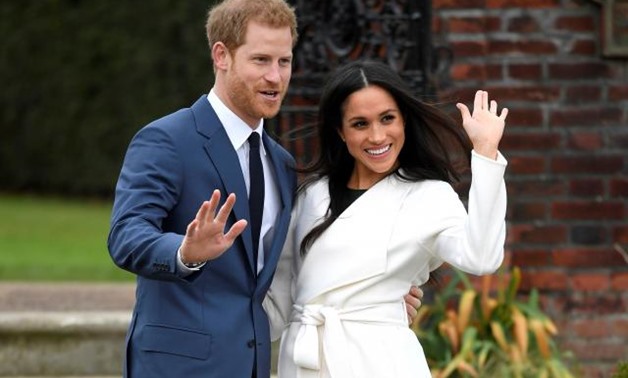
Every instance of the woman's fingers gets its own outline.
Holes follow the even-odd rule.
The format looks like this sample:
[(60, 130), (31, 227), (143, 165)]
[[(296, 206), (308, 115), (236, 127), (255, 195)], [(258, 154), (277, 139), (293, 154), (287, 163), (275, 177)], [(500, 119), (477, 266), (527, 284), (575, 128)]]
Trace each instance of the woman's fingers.
[(482, 92), (484, 91), (478, 90), (475, 95), (474, 102), (474, 111), (478, 111), (482, 109)]
[[(508, 113), (508, 108), (503, 108), (499, 113), (498, 103), (494, 100), (489, 100), (489, 95), (487, 91), (479, 90), (475, 94), (474, 103), (473, 116), (477, 115), (475, 112), (484, 110), (489, 112), (497, 116), (502, 120), (505, 120)], [(459, 110), (464, 118), (469, 112), (465, 105), (460, 103), (456, 105)], [(467, 109), (465, 113), (464, 109)]]
[(497, 104), (495, 100), (491, 100), (490, 103), (490, 107), (489, 111), (493, 114), (497, 114)]
[(506, 121), (505, 120), (508, 114), (508, 108), (503, 108), (499, 117), (502, 121)]
[(457, 103), (456, 106), (459, 110), (461, 114), (463, 121), (471, 117), (470, 111), (466, 105), (461, 103)]

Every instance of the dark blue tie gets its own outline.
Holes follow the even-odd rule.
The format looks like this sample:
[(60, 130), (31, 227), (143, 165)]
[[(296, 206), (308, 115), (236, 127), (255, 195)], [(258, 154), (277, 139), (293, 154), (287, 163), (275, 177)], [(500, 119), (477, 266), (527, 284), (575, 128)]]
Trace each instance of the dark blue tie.
[(260, 135), (256, 132), (252, 132), (248, 139), (250, 149), (249, 154), (249, 173), (250, 181), (249, 204), (251, 219), (251, 229), (253, 242), (254, 260), (254, 267), (257, 271), (258, 252), (264, 201), (264, 173), (259, 151), (260, 143)]

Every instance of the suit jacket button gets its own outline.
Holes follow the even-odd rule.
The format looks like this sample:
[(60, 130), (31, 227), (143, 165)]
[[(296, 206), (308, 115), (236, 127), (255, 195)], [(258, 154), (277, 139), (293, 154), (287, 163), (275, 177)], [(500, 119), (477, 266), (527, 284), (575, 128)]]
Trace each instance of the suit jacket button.
[(249, 348), (253, 348), (255, 345), (255, 341), (256, 340), (252, 339), (247, 342), (247, 345)]

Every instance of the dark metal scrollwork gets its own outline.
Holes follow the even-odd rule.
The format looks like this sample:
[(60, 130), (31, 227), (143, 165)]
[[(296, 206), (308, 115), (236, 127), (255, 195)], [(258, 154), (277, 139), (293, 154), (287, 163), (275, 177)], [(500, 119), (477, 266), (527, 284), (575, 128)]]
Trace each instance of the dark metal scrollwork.
[(313, 123), (317, 102), (327, 74), (337, 66), (354, 59), (371, 59), (386, 62), (406, 80), (417, 95), (431, 94), (427, 76), (431, 66), (431, 0), (291, 0), (291, 4), (295, 6), (299, 24), (299, 40), (294, 50), (294, 64), (291, 85), (275, 125), (276, 132), (283, 137), (286, 146), (302, 160), (308, 160), (312, 148), (301, 141), (307, 135), (298, 133)]

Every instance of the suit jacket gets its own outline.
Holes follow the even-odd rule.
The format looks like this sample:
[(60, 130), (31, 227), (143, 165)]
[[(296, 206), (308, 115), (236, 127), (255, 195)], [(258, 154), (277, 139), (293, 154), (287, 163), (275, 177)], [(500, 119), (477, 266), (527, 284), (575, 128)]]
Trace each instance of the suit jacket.
[(238, 219), (249, 219), (247, 192), (237, 155), (221, 123), (204, 95), (189, 108), (179, 110), (144, 127), (134, 136), (127, 151), (116, 188), (108, 245), (111, 257), (117, 265), (137, 275), (136, 303), (127, 336), (124, 372), (126, 377), (250, 377), (254, 367), (259, 378), (270, 376), (270, 347), (268, 318), (261, 304), (272, 280), (289, 224), (296, 179), (293, 156), (264, 133), (263, 142), (272, 162), (281, 199), (272, 247), (265, 251), (265, 268), (255, 277), (251, 233), (249, 227), (222, 256), (209, 262), (198, 272), (185, 276), (177, 270), (176, 256), (188, 224), (193, 220), (202, 202), (210, 197), (215, 188), (222, 192), (221, 206), (228, 193), (236, 193), (237, 201), (226, 225), (227, 229)]
[[(298, 251), (304, 237), (326, 214), (329, 204), (328, 179), (321, 179), (302, 191), (296, 202), (285, 248), (266, 305), (275, 331), (283, 331), (278, 365), (280, 378), (344, 378), (427, 377), (431, 376), (422, 348), (416, 336), (408, 327), (403, 297), (412, 284), (421, 285), (427, 281), (430, 272), (445, 262), (467, 272), (479, 275), (495, 271), (503, 261), (505, 236), (506, 193), (503, 176), (507, 161), (500, 154), (497, 162), (472, 153), (472, 180), (467, 211), (451, 186), (445, 182), (432, 180), (408, 182), (391, 175), (378, 182), (348, 207), (314, 242), (304, 257)], [(286, 322), (290, 326), (284, 331)]]

